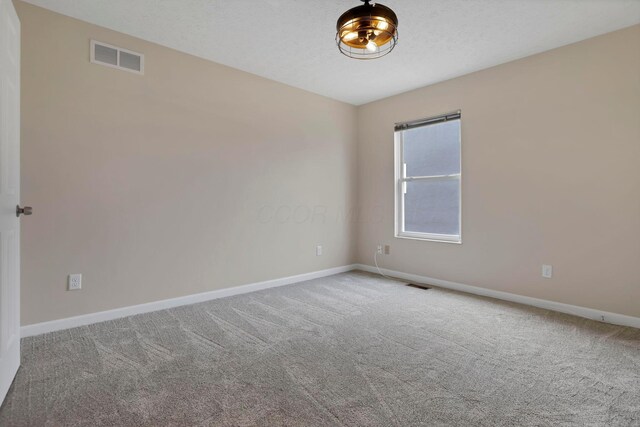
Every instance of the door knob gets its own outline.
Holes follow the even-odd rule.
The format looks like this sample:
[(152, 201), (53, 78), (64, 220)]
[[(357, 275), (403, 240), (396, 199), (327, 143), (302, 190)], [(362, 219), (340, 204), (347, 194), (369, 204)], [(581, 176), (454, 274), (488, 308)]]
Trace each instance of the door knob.
[(23, 208), (21, 208), (18, 204), (16, 207), (16, 216), (19, 217), (21, 216), (19, 215), (32, 215), (32, 207), (26, 206)]

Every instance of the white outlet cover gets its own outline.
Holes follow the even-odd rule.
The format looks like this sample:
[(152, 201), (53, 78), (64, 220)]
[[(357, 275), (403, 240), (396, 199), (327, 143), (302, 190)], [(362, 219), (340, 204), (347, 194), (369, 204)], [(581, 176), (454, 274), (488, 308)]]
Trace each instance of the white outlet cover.
[(553, 267), (550, 265), (542, 265), (542, 277), (547, 278), (552, 278), (553, 271)]
[(323, 253), (323, 247), (321, 245), (317, 245), (319, 246), (316, 246), (316, 256), (321, 256)]
[(68, 277), (68, 290), (71, 291), (76, 290), (80, 290), (82, 287), (82, 275), (80, 274), (70, 274)]

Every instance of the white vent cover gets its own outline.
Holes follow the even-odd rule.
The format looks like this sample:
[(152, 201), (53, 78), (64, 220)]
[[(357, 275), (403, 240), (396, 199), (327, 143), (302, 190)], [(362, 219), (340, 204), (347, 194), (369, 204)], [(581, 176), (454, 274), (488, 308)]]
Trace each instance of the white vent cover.
[(90, 51), (91, 62), (140, 74), (144, 74), (144, 55), (139, 53), (124, 49), (101, 42), (93, 40), (91, 40)]

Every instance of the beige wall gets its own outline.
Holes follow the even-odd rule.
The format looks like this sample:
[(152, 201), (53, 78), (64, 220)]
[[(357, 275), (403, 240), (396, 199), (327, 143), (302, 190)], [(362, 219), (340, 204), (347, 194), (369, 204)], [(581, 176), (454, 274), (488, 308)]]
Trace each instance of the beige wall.
[[(313, 94), (69, 18), (20, 2), (15, 2), (22, 24), (22, 202), (34, 207), (34, 215), (22, 220), (22, 325), (29, 324), (350, 264), (353, 258), (352, 225), (342, 217), (355, 198), (356, 107)], [(91, 38), (146, 54), (144, 76), (89, 63), (89, 42)], [(83, 289), (78, 292), (65, 291), (68, 273), (83, 273)], [(315, 245), (324, 245), (324, 255), (316, 258)], [(283, 207), (273, 219), (274, 208)]]
[[(358, 262), (371, 264), (377, 243), (391, 244), (392, 253), (380, 261), (386, 268), (493, 289), (640, 317), (640, 26), (636, 26), (366, 105), (358, 109), (359, 147), (359, 206), (367, 214), (358, 228)], [(393, 238), (393, 123), (447, 112), (462, 109), (463, 182), (462, 245)], [(550, 280), (541, 278), (542, 263), (553, 264), (555, 276)]]
[[(22, 321), (24, 325), (344, 265), (355, 261), (370, 264), (377, 243), (391, 244), (392, 253), (381, 259), (383, 267), (499, 290), (640, 317), (640, 85), (640, 25), (359, 107), (350, 106), (16, 1), (22, 24), (22, 201), (34, 207), (35, 215), (22, 221)], [(393, 123), (455, 110), (463, 109), (463, 245), (456, 245), (393, 238)], [(88, 63), (90, 38), (145, 53), (146, 73), (141, 76)], [(83, 291), (66, 292), (68, 273), (83, 273)], [(541, 263), (554, 264), (553, 280), (540, 278)], [(315, 257), (315, 245), (324, 245), (324, 256)], [(349, 218), (358, 203), (357, 225)]]

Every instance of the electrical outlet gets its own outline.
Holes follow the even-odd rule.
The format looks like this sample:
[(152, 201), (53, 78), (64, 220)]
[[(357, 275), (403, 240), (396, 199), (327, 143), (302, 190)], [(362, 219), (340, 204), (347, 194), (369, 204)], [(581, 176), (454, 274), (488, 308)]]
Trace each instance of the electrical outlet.
[(553, 269), (551, 265), (542, 265), (542, 277), (547, 278), (552, 278), (553, 270)]
[(390, 245), (385, 245), (384, 248), (384, 253), (385, 255), (389, 255), (390, 253)]
[(316, 256), (321, 256), (323, 253), (323, 249), (322, 245), (318, 245), (317, 247), (316, 245)]
[(383, 247), (382, 245), (378, 245), (377, 248), (377, 252), (378, 254), (382, 254), (383, 252)]
[(80, 274), (70, 274), (68, 277), (68, 290), (71, 291), (76, 290), (80, 290), (82, 286), (82, 275)]

